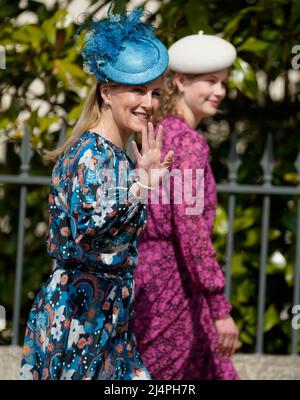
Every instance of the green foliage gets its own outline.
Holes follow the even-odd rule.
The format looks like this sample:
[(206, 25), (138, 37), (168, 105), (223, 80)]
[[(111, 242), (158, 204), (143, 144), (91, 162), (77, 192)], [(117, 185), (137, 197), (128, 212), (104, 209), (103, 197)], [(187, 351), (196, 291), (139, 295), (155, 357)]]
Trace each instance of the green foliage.
[(237, 58), (235, 62), (234, 67), (230, 76), (229, 85), (230, 89), (236, 87), (250, 99), (256, 99), (258, 90), (257, 85), (255, 74), (249, 63), (239, 58)]
[[(206, 119), (201, 127), (212, 147), (212, 164), (217, 182), (228, 181), (226, 162), (229, 153), (229, 132), (236, 132), (242, 162), (238, 175), (238, 183), (263, 184), (263, 173), (259, 163), (264, 150), (267, 131), (273, 134), (276, 162), (273, 179), (275, 185), (296, 185), (300, 180), (294, 165), (300, 146), (299, 125), (299, 83), (292, 81), (291, 75), (292, 47), (300, 42), (300, 0), (255, 0), (250, 2), (231, 0), (173, 0), (161, 3), (158, 13), (161, 17), (156, 20), (156, 14), (149, 17), (152, 23), (159, 21), (158, 34), (167, 46), (184, 35), (200, 32), (221, 34), (237, 47), (239, 56), (232, 68), (228, 85), (229, 94), (222, 106), (222, 113), (213, 119)], [(29, 0), (21, 11), (18, 1), (0, 0), (0, 44), (6, 48), (6, 70), (0, 70), (0, 124), (1, 140), (7, 140), (6, 164), (0, 164), (0, 174), (19, 174), (18, 148), (23, 138), (21, 128), (25, 119), (32, 133), (31, 141), (34, 151), (30, 174), (50, 176), (52, 165), (41, 158), (42, 149), (55, 147), (62, 122), (67, 122), (69, 133), (82, 109), (82, 103), (93, 81), (82, 69), (80, 50), (81, 36), (77, 36), (78, 26), (68, 18), (66, 9), (59, 6), (57, 0), (50, 10), (42, 3)], [(287, 196), (273, 196), (272, 201), (267, 268), (267, 291), (264, 327), (266, 353), (283, 353), (290, 352), (291, 323), (288, 312), (292, 304), (294, 277), (297, 214), (297, 199)], [(234, 225), (234, 252), (232, 260), (232, 301), (234, 308), (234, 316), (240, 330), (241, 351), (254, 351), (256, 336), (258, 286), (260, 263), (262, 196), (254, 194), (237, 196)], [(33, 186), (28, 189), (27, 197), (26, 234), (22, 302), (20, 343), (33, 298), (49, 275), (52, 266), (44, 244), (46, 237), (45, 227), (48, 217), (48, 187)], [(10, 341), (17, 242), (19, 195), (19, 186), (6, 184), (0, 186), (0, 304), (5, 304), (9, 322), (8, 329), (0, 334), (0, 345)], [(227, 195), (220, 194), (214, 230), (214, 242), (220, 264), (224, 265), (228, 230)], [(32, 11), (36, 17), (36, 23), (17, 25), (16, 20), (22, 11)], [(282, 95), (275, 99), (271, 89), (276, 79), (281, 80), (283, 87)], [(99, 11), (109, 1), (90, 0), (94, 12)], [(115, 1), (114, 10), (124, 10), (126, 1)], [(31, 85), (38, 80), (42, 89), (34, 92)], [(4, 105), (6, 96), (11, 96), (9, 104)]]
[[(232, 286), (231, 299), (234, 309), (234, 316), (241, 331), (240, 339), (241, 343), (241, 349), (245, 352), (251, 352), (255, 350), (255, 344), (257, 329), (257, 306), (261, 242), (262, 238), (261, 225), (262, 212), (260, 208), (254, 205), (244, 208), (238, 204), (235, 211), (234, 230), (234, 251), (231, 262), (231, 272)], [(286, 354), (290, 349), (291, 328), (290, 317), (288, 313), (292, 306), (294, 277), (295, 251), (295, 241), (290, 243), (284, 240), (288, 232), (282, 224), (282, 217), (273, 206), (271, 212), (272, 227), (269, 232), (269, 247), (266, 274), (267, 272), (267, 284), (265, 318), (264, 317), (265, 352)], [(225, 263), (226, 238), (228, 233), (228, 216), (225, 208), (227, 203), (226, 198), (221, 195), (214, 228), (214, 242), (217, 252), (217, 256), (221, 264)], [(239, 197), (239, 204), (243, 203), (243, 197)], [(279, 342), (274, 340), (280, 338)]]

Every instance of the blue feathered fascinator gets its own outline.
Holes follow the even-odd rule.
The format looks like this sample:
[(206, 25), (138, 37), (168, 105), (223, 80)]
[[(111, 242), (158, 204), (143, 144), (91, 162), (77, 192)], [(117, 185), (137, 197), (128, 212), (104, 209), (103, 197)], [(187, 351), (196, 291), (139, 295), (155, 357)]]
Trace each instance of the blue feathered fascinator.
[(84, 60), (85, 68), (91, 73), (95, 75), (97, 80), (101, 82), (113, 81), (123, 84), (141, 84), (149, 82), (160, 76), (166, 69), (168, 65), (168, 52), (165, 46), (155, 36), (153, 27), (149, 24), (141, 21), (143, 9), (138, 9), (124, 15), (118, 14), (110, 14), (107, 19), (95, 22), (91, 22), (85, 37), (85, 45), (81, 52)]

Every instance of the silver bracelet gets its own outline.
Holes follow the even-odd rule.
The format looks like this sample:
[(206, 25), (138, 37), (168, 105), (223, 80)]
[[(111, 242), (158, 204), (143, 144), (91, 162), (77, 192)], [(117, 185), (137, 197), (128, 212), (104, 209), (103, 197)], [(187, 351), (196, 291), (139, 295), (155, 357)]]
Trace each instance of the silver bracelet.
[(142, 184), (137, 180), (135, 180), (135, 184), (136, 183), (140, 186), (146, 189), (152, 190), (155, 188), (149, 187), (147, 186)]

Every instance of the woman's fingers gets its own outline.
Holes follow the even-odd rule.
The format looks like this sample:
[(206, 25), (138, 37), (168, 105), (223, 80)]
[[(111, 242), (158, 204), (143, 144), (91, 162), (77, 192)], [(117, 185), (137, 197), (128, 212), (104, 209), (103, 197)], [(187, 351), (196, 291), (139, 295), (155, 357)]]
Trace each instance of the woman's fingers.
[(231, 356), (235, 351), (238, 345), (238, 341), (239, 331), (234, 321), (231, 316), (228, 315), (215, 321), (215, 326), (217, 331), (218, 337), (218, 341), (217, 350), (220, 355), (225, 357)]
[(226, 357), (232, 356), (236, 350), (238, 341), (237, 336), (236, 334), (229, 334), (229, 333), (222, 336), (222, 340), (220, 340), (219, 345), (219, 350), (221, 355)]
[(163, 127), (161, 124), (158, 129), (158, 131), (156, 137), (156, 144), (159, 149), (161, 148), (162, 143)]
[(133, 140), (131, 145), (133, 153), (137, 161), (138, 162), (141, 158), (141, 154), (139, 152), (137, 145), (135, 141), (134, 142)]
[(227, 356), (229, 356), (229, 357), (233, 355), (236, 349), (236, 338), (233, 336), (228, 344), (227, 351)]
[(223, 356), (224, 349), (224, 345), (225, 335), (221, 334), (219, 334), (218, 341), (218, 352), (221, 353), (219, 354)]
[(156, 142), (155, 143), (154, 132), (154, 128), (152, 123), (150, 121), (148, 124), (148, 138), (149, 148), (151, 149), (155, 148)]
[(230, 356), (234, 355), (235, 352), (237, 348), (237, 341), (235, 340), (234, 339), (233, 344), (230, 350), (229, 355)]
[(238, 332), (235, 336), (233, 343), (231, 355), (233, 355), (236, 351), (238, 347), (239, 341), (239, 335)]
[(225, 356), (230, 356), (232, 352), (235, 341), (235, 339), (233, 335), (227, 335), (227, 336), (224, 341), (224, 350)]
[(221, 356), (224, 356), (228, 355), (228, 351), (230, 346), (231, 346), (231, 335), (227, 334), (229, 333), (222, 332), (224, 333), (219, 334), (218, 346), (218, 350)]
[(169, 151), (166, 156), (163, 162), (162, 163), (163, 167), (167, 167), (172, 163), (174, 155), (174, 152), (173, 151)]
[(221, 354), (222, 356), (226, 356), (227, 354), (227, 347), (229, 343), (228, 342), (228, 338), (225, 334), (223, 340), (223, 341), (221, 345)]
[(148, 128), (144, 127), (142, 129), (142, 149), (143, 155), (147, 153), (149, 150), (149, 145), (148, 138), (147, 129)]
[(142, 130), (142, 148), (143, 154), (147, 153), (150, 149), (156, 149), (160, 150), (162, 145), (163, 126), (159, 126), (156, 137), (155, 136), (153, 124), (150, 121), (147, 125), (147, 127), (143, 127)]

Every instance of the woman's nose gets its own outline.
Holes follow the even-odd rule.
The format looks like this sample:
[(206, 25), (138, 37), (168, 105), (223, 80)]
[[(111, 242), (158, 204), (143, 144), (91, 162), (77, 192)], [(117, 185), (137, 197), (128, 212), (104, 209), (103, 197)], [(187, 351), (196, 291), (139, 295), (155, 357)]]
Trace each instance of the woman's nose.
[(222, 83), (223, 82), (217, 82), (214, 86), (214, 94), (218, 96), (225, 96), (226, 92), (226, 90)]
[(143, 99), (142, 106), (146, 108), (151, 108), (152, 106), (152, 94), (151, 92), (147, 92), (143, 97)]

